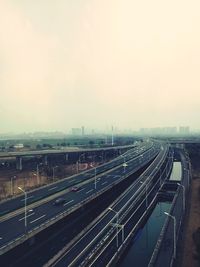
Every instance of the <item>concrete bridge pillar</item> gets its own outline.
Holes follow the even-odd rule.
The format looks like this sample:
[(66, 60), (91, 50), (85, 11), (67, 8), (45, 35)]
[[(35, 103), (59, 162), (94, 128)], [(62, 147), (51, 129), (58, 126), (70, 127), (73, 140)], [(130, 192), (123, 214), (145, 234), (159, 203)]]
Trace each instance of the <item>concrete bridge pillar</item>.
[(43, 160), (43, 164), (47, 166), (48, 164), (48, 159), (47, 155), (44, 155)]
[(67, 162), (69, 158), (69, 154), (65, 154), (65, 161)]
[(16, 169), (18, 170), (22, 170), (22, 157), (18, 156), (17, 158), (16, 156)]

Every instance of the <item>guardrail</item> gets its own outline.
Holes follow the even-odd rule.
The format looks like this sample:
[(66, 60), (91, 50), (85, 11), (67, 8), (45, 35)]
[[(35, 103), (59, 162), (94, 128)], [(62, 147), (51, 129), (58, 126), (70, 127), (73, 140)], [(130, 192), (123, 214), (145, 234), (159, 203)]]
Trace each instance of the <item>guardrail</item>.
[[(139, 210), (142, 204), (145, 200), (145, 198), (139, 205), (138, 203), (141, 198), (142, 194), (143, 195), (141, 190), (140, 190), (137, 196), (128, 208), (127, 207), (128, 202), (123, 206), (123, 210), (118, 211), (118, 218), (119, 224), (123, 225), (123, 228), (126, 229), (125, 226), (126, 225), (123, 221), (124, 218), (135, 208), (134, 212), (131, 213), (131, 217)], [(151, 204), (156, 201), (153, 200), (140, 218), (138, 222), (136, 224), (133, 229), (128, 236), (128, 240), (125, 239), (122, 243), (121, 247), (118, 248), (116, 252), (113, 256), (111, 260), (107, 265), (108, 266), (119, 257), (120, 252), (122, 248), (123, 245), (124, 247), (126, 243), (129, 239), (129, 237), (133, 235), (139, 226), (144, 217), (149, 211), (152, 205)], [(110, 236), (110, 239), (108, 239), (108, 235), (104, 236), (104, 239), (102, 240), (107, 240), (108, 244), (105, 246), (108, 246), (113, 240), (116, 236), (115, 232), (116, 227), (112, 227), (112, 231), (113, 237)], [(88, 266), (89, 263), (92, 267), (91, 260), (91, 255), (95, 255), (93, 254), (97, 253), (93, 250), (84, 261), (82, 265), (80, 266)], [(95, 247), (96, 249), (102, 247), (104, 251), (105, 248), (103, 246), (104, 242), (101, 240), (99, 244)], [(156, 185), (155, 183), (151, 189), (151, 192)], [(152, 176), (151, 174), (151, 180), (155, 179), (154, 178), (153, 174)], [(123, 214), (120, 218), (120, 213), (122, 213), (123, 211)], [(153, 164), (150, 166), (152, 167), (155, 165)], [(121, 227), (120, 231), (123, 231)], [(130, 201), (131, 202), (132, 198)], [(111, 229), (109, 232), (110, 233)], [(98, 254), (97, 257), (99, 256)]]
[[(166, 267), (173, 266), (173, 263), (175, 259), (174, 256), (174, 246), (175, 246), (173, 238), (174, 238), (174, 228), (173, 221), (171, 218), (167, 217), (156, 245), (150, 261), (148, 266), (151, 267), (157, 267), (161, 266)], [(173, 216), (175, 218), (176, 222), (176, 227), (175, 236), (177, 242), (178, 238), (181, 227), (185, 209), (183, 206), (183, 194), (184, 194), (180, 187), (178, 187), (172, 203), (172, 205), (169, 214)], [(188, 172), (182, 172), (183, 176), (182, 183), (187, 188), (187, 192), (189, 191), (188, 176), (192, 175), (191, 174), (189, 169), (189, 175)], [(184, 164), (185, 158), (184, 160), (183, 154), (181, 158), (182, 166), (186, 165)]]

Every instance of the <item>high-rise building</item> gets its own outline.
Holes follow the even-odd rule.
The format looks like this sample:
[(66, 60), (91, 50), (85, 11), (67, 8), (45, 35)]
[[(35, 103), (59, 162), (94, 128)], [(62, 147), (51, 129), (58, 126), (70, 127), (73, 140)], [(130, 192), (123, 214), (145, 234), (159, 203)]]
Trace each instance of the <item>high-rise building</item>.
[(179, 129), (179, 134), (184, 135), (190, 134), (189, 133), (190, 131), (189, 126), (180, 126)]
[(72, 128), (72, 135), (81, 135), (81, 128)]

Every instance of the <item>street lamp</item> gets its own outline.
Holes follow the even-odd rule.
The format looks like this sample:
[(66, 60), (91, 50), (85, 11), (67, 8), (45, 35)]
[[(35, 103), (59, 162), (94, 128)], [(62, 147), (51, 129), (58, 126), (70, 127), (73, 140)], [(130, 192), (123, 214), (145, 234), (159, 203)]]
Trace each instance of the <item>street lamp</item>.
[(24, 202), (25, 200), (24, 204), (25, 202), (25, 207), (24, 211), (25, 217), (25, 231), (26, 233), (27, 223), (27, 192), (20, 187), (17, 188), (22, 191), (24, 193), (25, 197)]
[(125, 155), (123, 156), (122, 154), (121, 157), (123, 157), (124, 163), (121, 165), (124, 167), (124, 171), (123, 171), (125, 174), (126, 168), (128, 165), (125, 160)]
[(116, 224), (117, 228), (116, 226), (117, 230), (116, 243), (117, 248), (118, 246), (118, 242), (119, 244), (118, 237), (118, 232), (119, 218), (119, 212), (118, 212), (114, 210), (110, 207), (109, 206), (108, 210), (113, 211), (116, 215)]
[(183, 191), (183, 211), (185, 211), (185, 186), (179, 183), (177, 183), (178, 186), (182, 187)]
[(141, 157), (139, 159), (139, 163), (142, 163), (143, 155), (142, 153), (139, 157)]
[(94, 180), (96, 181), (94, 181), (95, 189), (96, 190), (97, 181), (96, 178), (96, 167), (92, 164), (91, 163), (91, 167), (94, 167), (95, 176)]
[(124, 167), (124, 171), (123, 171), (125, 174), (126, 168), (128, 165), (127, 163), (123, 163), (122, 166)]
[(85, 153), (84, 153), (80, 155), (79, 158), (77, 162), (77, 174), (79, 171), (79, 166), (81, 158), (81, 157), (85, 155)]
[[(146, 198), (145, 196), (146, 206), (146, 210), (148, 206), (147, 192), (147, 183), (145, 183), (145, 192)], [(144, 182), (140, 181), (140, 184), (144, 184)]]
[(175, 216), (173, 216), (166, 212), (163, 213), (165, 214), (173, 219), (174, 225), (174, 260), (176, 257), (176, 220)]

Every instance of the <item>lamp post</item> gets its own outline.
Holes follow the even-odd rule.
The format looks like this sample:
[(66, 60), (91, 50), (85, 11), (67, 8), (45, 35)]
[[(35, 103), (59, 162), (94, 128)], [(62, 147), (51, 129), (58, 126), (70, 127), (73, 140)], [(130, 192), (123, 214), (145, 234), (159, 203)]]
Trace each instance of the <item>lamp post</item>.
[(183, 191), (183, 211), (185, 211), (185, 186), (179, 183), (177, 183), (178, 186), (182, 187)]
[(23, 192), (25, 196), (24, 200), (25, 202), (24, 201), (25, 205), (24, 211), (25, 219), (25, 231), (26, 233), (27, 223), (27, 192), (20, 187), (17, 188)]
[(163, 213), (165, 214), (173, 219), (174, 225), (174, 260), (176, 257), (176, 220), (175, 216), (173, 216), (166, 212)]
[(114, 210), (110, 207), (109, 206), (108, 210), (113, 211), (116, 215), (116, 222), (117, 228), (116, 226), (117, 231), (116, 242), (117, 249), (118, 247), (118, 242), (119, 244), (118, 237), (118, 232), (119, 218), (119, 212), (118, 212)]
[(124, 168), (123, 172), (125, 173), (126, 171), (126, 167), (129, 165), (127, 163), (123, 163), (123, 165), (122, 165)]
[(79, 171), (79, 165), (81, 161), (81, 157), (85, 155), (85, 153), (84, 153), (80, 155), (78, 160), (77, 163), (77, 174)]
[(92, 164), (91, 163), (91, 167), (94, 167), (94, 172), (95, 176), (94, 179), (95, 191), (96, 189), (97, 182), (96, 179), (96, 167)]
[(124, 156), (122, 155), (121, 154), (121, 158), (122, 156), (124, 161), (122, 165), (124, 168), (123, 172), (125, 173), (126, 169), (126, 168), (128, 165), (126, 162), (125, 158), (125, 154)]
[(142, 154), (138, 157), (141, 157), (139, 159), (139, 163), (142, 163), (143, 159), (143, 154)]

